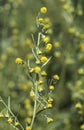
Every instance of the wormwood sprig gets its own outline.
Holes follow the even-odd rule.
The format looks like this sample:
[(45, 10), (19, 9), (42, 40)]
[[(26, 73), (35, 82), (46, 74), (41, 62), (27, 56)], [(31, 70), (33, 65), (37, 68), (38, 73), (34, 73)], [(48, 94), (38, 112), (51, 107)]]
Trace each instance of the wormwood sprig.
[[(34, 102), (33, 115), (30, 124), (27, 124), (26, 129), (27, 130), (32, 130), (35, 119), (37, 115), (47, 109), (51, 109), (53, 105), (52, 106), (53, 101), (53, 97), (51, 95), (54, 89), (54, 86), (52, 84), (53, 81), (55, 81), (59, 80), (59, 76), (58, 75), (54, 75), (52, 79), (51, 83), (48, 87), (49, 88), (49, 92), (47, 95), (45, 91), (47, 87), (46, 88), (44, 88), (45, 84), (47, 86), (46, 82), (45, 82), (47, 74), (46, 69), (46, 67), (50, 61), (52, 57), (52, 56), (49, 57), (45, 55), (48, 54), (52, 49), (52, 45), (50, 41), (49, 35), (49, 31), (51, 24), (49, 18), (45, 18), (44, 15), (47, 11), (47, 9), (46, 7), (42, 7), (39, 12), (37, 17), (36, 18), (36, 24), (38, 31), (37, 41), (36, 42), (34, 36), (32, 33), (32, 38), (34, 45), (34, 47), (32, 49), (32, 53), (34, 57), (34, 62), (32, 66), (31, 61), (28, 60), (28, 72), (27, 74), (33, 85), (32, 90), (31, 88), (30, 96), (33, 97), (34, 97)], [(53, 118), (50, 117), (46, 115), (43, 116), (47, 119), (47, 123), (49, 123), (53, 122)], [(17, 64), (21, 64), (26, 63), (21, 59), (20, 61), (20, 58), (17, 58), (16, 61)]]
[[(8, 105), (9, 103), (8, 107), (2, 99), (0, 100), (7, 110), (9, 114), (7, 122), (13, 126), (16, 130), (32, 130), (33, 128), (34, 123), (35, 119), (39, 113), (40, 113), (47, 109), (51, 109), (53, 106), (53, 100), (52, 93), (54, 89), (53, 82), (54, 80), (54, 82), (60, 79), (58, 75), (54, 75), (49, 86), (47, 88), (46, 80), (47, 73), (46, 71), (46, 67), (52, 58), (52, 56), (48, 56), (52, 49), (52, 43), (50, 42), (49, 33), (50, 28), (51, 24), (49, 18), (47, 18), (43, 15), (47, 13), (47, 9), (46, 7), (42, 7), (39, 12), (37, 17), (36, 18), (36, 24), (38, 33), (37, 38), (37, 40), (35, 40), (34, 36), (32, 33), (32, 38), (34, 46), (33, 47), (31, 52), (32, 52), (34, 59), (35, 60), (31, 61), (28, 58), (28, 62), (25, 61), (21, 58), (16, 58), (15, 62), (19, 65), (23, 65), (26, 64), (27, 70), (27, 74), (29, 79), (32, 83), (32, 87), (30, 93), (30, 97), (33, 97), (33, 101), (34, 105), (33, 108), (33, 112), (30, 123), (28, 123), (26, 124), (26, 128), (24, 129), (22, 125), (21, 125), (16, 117), (13, 113), (10, 108), (10, 97), (8, 100)], [(53, 118), (49, 117), (47, 114), (43, 116), (46, 118), (47, 123), (49, 123), (53, 122)], [(44, 87), (45, 85), (46, 87)], [(47, 89), (47, 93), (46, 91)]]

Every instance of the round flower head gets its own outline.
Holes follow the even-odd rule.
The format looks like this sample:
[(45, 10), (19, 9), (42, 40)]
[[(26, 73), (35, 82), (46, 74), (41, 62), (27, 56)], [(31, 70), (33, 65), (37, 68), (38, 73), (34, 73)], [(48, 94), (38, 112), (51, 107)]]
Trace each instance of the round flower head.
[(45, 71), (42, 71), (41, 73), (41, 77), (42, 76), (44, 77), (48, 75), (47, 74)]
[(39, 24), (42, 24), (43, 22), (43, 18), (39, 18), (38, 21)]
[(47, 108), (52, 108), (52, 103), (48, 103), (47, 106)]
[(45, 37), (44, 39), (43, 37), (43, 42), (46, 43), (48, 43), (50, 39), (48, 38), (50, 37)]
[(46, 53), (47, 52), (51, 51), (52, 47), (52, 44), (50, 43), (49, 42), (46, 46), (45, 51), (46, 49)]
[(55, 88), (53, 85), (50, 85), (49, 88), (52, 92)]
[(11, 124), (13, 120), (10, 118), (6, 121), (10, 124)]
[(15, 62), (17, 63), (15, 64), (22, 64), (23, 62), (24, 61), (20, 58), (16, 58)]
[(82, 109), (82, 104), (80, 102), (76, 104), (75, 107), (77, 109)]
[(18, 126), (19, 124), (19, 122), (15, 122), (15, 126)]
[(48, 60), (46, 56), (42, 56), (41, 58), (41, 62), (44, 63)]
[(31, 130), (31, 128), (32, 127), (28, 126), (27, 125), (26, 130)]
[(42, 7), (40, 10), (41, 13), (45, 14), (47, 12), (47, 8), (46, 7)]
[(59, 80), (59, 76), (57, 75), (53, 75), (53, 79), (55, 80)]
[(53, 122), (53, 118), (47, 117), (47, 123), (49, 123)]
[(84, 125), (83, 123), (80, 127), (81, 130), (84, 130)]
[(37, 67), (34, 68), (34, 72), (36, 73), (40, 73), (41, 69), (41, 68), (37, 66)]

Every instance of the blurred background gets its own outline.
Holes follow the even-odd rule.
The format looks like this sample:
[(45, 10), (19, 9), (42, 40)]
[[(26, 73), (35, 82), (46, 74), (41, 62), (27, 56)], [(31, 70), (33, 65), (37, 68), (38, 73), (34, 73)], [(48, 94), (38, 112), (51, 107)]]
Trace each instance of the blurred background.
[[(60, 76), (60, 80), (56, 83), (54, 92), (52, 93), (54, 100), (53, 104), (53, 108), (44, 112), (52, 116), (54, 120), (51, 124), (47, 124), (45, 118), (40, 114), (36, 119), (34, 125), (34, 129), (41, 130), (45, 129), (48, 130), (77, 130), (84, 129), (84, 0), (0, 0), (0, 95), (4, 100), (7, 103), (9, 95), (11, 99), (11, 108), (14, 113), (18, 118), (25, 128), (25, 123), (28, 122), (32, 114), (33, 107), (32, 100), (29, 96), (32, 84), (28, 79), (24, 67), (15, 64), (15, 60), (18, 56), (27, 61), (29, 58), (33, 64), (32, 55), (31, 49), (33, 44), (31, 36), (32, 34), (36, 35), (37, 31), (36, 24), (36, 18), (39, 11), (42, 6), (47, 7), (48, 11), (46, 15), (50, 19), (51, 23), (50, 37), (52, 44), (53, 42), (53, 47), (52, 51), (50, 55), (53, 57), (49, 64), (47, 68), (48, 77), (47, 78), (47, 82), (51, 78), (53, 74), (57, 74)], [(7, 130), (15, 130), (7, 123), (6, 118), (0, 118), (0, 129)], [(3, 106), (0, 102), (0, 111), (4, 110), (5, 111)]]

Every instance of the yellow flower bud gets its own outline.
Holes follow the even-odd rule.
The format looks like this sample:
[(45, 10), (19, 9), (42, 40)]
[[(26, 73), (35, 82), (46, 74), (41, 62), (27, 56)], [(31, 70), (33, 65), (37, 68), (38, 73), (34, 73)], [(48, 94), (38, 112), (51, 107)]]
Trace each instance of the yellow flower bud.
[(47, 117), (47, 123), (49, 123), (53, 122), (53, 119), (49, 117)]
[(48, 43), (50, 39), (49, 37), (45, 37), (44, 39), (43, 37), (43, 42), (46, 43)]
[(40, 63), (39, 59), (38, 61), (37, 59), (36, 64), (39, 65)]
[(38, 89), (38, 92), (42, 92), (43, 90), (42, 86), (41, 88), (40, 86)]
[(31, 118), (27, 117), (29, 118), (26, 118), (25, 122), (26, 120), (26, 123), (30, 124), (31, 122)]
[(48, 102), (48, 103), (52, 103), (53, 102), (53, 98), (49, 97)]
[(48, 30), (50, 28), (50, 24), (45, 24), (43, 28), (44, 30)]
[(59, 76), (57, 75), (53, 75), (53, 79), (55, 80), (59, 80)]
[(47, 52), (51, 51), (52, 47), (52, 44), (50, 43), (49, 42), (46, 46), (45, 51)]
[(43, 84), (43, 81), (41, 79), (38, 83), (39, 85)]
[(69, 28), (68, 31), (70, 34), (75, 34), (75, 29), (73, 28)]
[(80, 102), (76, 104), (75, 107), (77, 109), (82, 109), (82, 106)]
[(47, 12), (47, 8), (46, 7), (42, 7), (40, 10), (41, 13), (45, 14)]
[(17, 63), (15, 64), (22, 64), (23, 62), (24, 61), (20, 58), (16, 58), (15, 62)]
[(54, 90), (54, 86), (52, 85), (50, 85), (49, 88), (50, 90)]
[(62, 8), (66, 11), (70, 9), (71, 8), (67, 5), (63, 5), (63, 7)]
[(80, 127), (81, 130), (84, 130), (84, 125), (83, 123)]
[(41, 76), (45, 77), (46, 75), (47, 77), (47, 74), (44, 70), (42, 73), (41, 71)]
[(36, 73), (40, 73), (41, 72), (41, 68), (37, 66), (37, 67), (34, 68), (34, 72)]
[(10, 124), (11, 124), (13, 120), (10, 118), (6, 121)]
[(19, 122), (15, 122), (15, 126), (18, 126), (19, 124)]
[(42, 56), (44, 57), (41, 57), (41, 62), (44, 63), (48, 60), (46, 56)]
[(35, 97), (35, 93), (32, 89), (30, 92), (30, 95), (31, 97)]
[(31, 127), (27, 126), (26, 129), (27, 130), (31, 130)]
[(47, 106), (47, 108), (52, 108), (52, 103), (48, 103)]
[(42, 24), (43, 22), (43, 18), (39, 18), (38, 21), (39, 24)]

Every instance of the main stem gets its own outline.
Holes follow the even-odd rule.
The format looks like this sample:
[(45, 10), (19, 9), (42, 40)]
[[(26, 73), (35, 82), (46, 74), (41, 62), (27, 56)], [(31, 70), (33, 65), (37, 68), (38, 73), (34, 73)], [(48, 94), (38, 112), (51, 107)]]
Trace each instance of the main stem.
[(35, 84), (35, 95), (34, 108), (33, 115), (31, 123), (31, 129), (32, 129), (34, 122), (36, 113), (37, 101), (37, 81)]

